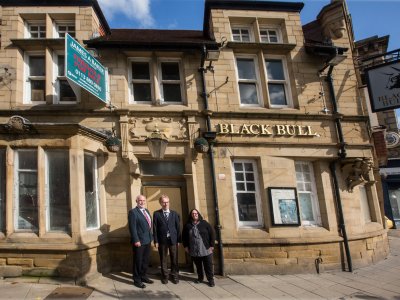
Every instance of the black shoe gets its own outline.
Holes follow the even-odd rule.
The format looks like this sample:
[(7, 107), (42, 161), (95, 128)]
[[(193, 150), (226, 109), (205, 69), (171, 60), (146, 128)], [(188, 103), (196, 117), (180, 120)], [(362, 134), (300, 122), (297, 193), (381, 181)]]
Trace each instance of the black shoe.
[(168, 283), (168, 279), (163, 279), (161, 280), (162, 284), (167, 284)]
[(210, 287), (214, 287), (215, 285), (214, 281), (210, 281), (208, 284)]
[(195, 284), (199, 284), (203, 282), (203, 279), (196, 279), (194, 282)]
[(134, 282), (134, 286), (139, 287), (137, 288), (142, 288), (142, 289), (146, 287), (146, 285), (144, 283), (140, 282)]
[(150, 284), (154, 283), (154, 281), (148, 278), (142, 278), (142, 282)]
[(179, 283), (179, 279), (172, 278), (174, 279), (171, 280), (173, 284), (178, 284)]

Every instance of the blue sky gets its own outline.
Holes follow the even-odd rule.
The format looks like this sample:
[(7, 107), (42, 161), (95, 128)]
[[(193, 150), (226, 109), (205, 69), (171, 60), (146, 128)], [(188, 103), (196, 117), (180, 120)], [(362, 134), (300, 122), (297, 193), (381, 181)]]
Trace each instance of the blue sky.
[[(105, 14), (111, 28), (144, 28), (167, 29), (188, 29), (201, 30), (203, 25), (204, 0), (98, 0)], [(347, 0), (349, 10), (352, 17), (356, 40), (363, 39), (375, 35), (381, 36), (390, 35), (389, 50), (394, 50), (400, 48), (400, 27), (399, 22), (400, 0), (383, 1), (359, 0)], [(330, 3), (330, 0), (309, 0), (303, 1), (305, 5), (301, 13), (302, 24), (305, 24), (315, 19), (322, 7)]]

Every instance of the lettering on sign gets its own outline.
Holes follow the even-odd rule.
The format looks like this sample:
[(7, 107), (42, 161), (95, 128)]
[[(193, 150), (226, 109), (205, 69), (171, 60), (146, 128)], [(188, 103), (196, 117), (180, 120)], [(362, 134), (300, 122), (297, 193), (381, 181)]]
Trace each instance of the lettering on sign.
[(274, 125), (262, 124), (243, 124), (239, 126), (232, 124), (222, 123), (217, 125), (217, 133), (221, 135), (243, 135), (266, 136), (302, 136), (306, 137), (319, 136), (316, 132), (313, 131), (311, 126), (296, 125), (278, 124)]

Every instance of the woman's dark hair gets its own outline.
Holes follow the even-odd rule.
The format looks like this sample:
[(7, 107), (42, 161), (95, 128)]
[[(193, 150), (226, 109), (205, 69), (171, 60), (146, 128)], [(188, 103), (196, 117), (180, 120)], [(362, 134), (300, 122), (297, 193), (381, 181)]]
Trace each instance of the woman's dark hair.
[(199, 221), (203, 220), (203, 218), (199, 211), (196, 209), (192, 209), (189, 214), (188, 221), (188, 222), (192, 222), (193, 220), (192, 216), (192, 212), (195, 211), (198, 213)]

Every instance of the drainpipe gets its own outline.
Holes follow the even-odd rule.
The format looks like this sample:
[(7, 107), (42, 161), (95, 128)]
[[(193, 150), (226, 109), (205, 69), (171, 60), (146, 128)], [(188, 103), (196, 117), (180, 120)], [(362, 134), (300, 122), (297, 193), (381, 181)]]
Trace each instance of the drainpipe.
[(338, 153), (339, 159), (335, 160), (330, 163), (330, 170), (333, 177), (334, 192), (337, 205), (338, 212), (338, 216), (339, 228), (343, 239), (349, 272), (353, 272), (352, 262), (347, 234), (344, 220), (343, 209), (336, 170), (337, 162), (338, 162), (344, 159), (347, 155), (345, 147), (346, 145), (344, 139), (341, 121), (341, 116), (339, 116), (338, 111), (337, 102), (335, 94), (333, 82), (332, 73), (334, 66), (330, 65), (328, 70), (327, 75), (326, 81), (328, 82), (329, 91), (331, 96), (333, 108), (333, 115), (335, 119), (335, 123), (337, 131), (339, 143), (339, 151)]
[[(223, 247), (221, 233), (221, 229), (219, 211), (218, 196), (216, 186), (215, 162), (214, 157), (214, 141), (209, 140), (209, 144), (210, 144), (208, 153), (210, 158), (210, 163), (212, 182), (212, 188), (214, 201), (215, 213), (215, 220), (216, 236), (218, 244), (219, 260), (219, 265), (220, 275), (225, 276), (224, 267), (224, 262)], [(210, 115), (208, 111), (209, 110), (207, 93), (205, 75), (206, 71), (207, 71), (205, 66), (206, 48), (207, 47), (203, 46), (201, 60), (201, 64), (198, 70), (201, 75), (202, 85), (202, 89), (201, 96), (204, 100), (204, 110), (206, 113), (206, 118), (207, 132), (212, 132), (211, 121)]]

